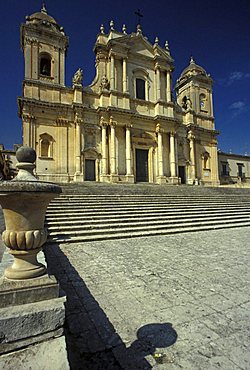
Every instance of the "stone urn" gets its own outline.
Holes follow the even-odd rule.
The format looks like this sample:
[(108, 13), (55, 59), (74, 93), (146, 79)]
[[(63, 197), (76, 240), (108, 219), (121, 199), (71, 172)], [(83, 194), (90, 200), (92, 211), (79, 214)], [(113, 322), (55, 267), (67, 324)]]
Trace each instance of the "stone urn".
[(4, 274), (6, 278), (19, 280), (34, 278), (46, 274), (46, 267), (37, 261), (37, 255), (46, 241), (47, 237), (47, 232), (44, 225), (46, 210), (51, 200), (61, 193), (61, 188), (53, 183), (41, 182), (36, 179), (33, 173), (35, 167), (36, 153), (32, 148), (26, 147), (20, 147), (15, 154), (18, 162), (16, 166), (19, 171), (15, 179), (8, 181), (4, 181), (0, 183), (0, 203), (2, 207), (5, 220), (6, 229), (2, 235), (3, 241), (10, 251), (14, 258), (14, 262), (10, 267), (6, 269)]

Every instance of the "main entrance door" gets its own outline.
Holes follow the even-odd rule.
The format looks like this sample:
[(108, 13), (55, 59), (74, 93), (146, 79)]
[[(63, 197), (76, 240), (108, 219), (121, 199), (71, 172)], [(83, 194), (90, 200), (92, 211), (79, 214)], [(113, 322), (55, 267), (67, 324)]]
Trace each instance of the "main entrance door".
[(85, 159), (85, 181), (96, 181), (95, 164), (95, 160)]
[(185, 184), (186, 182), (185, 166), (179, 166), (178, 169), (179, 176), (181, 179), (181, 184)]
[(136, 149), (136, 182), (148, 182), (148, 150), (138, 149)]

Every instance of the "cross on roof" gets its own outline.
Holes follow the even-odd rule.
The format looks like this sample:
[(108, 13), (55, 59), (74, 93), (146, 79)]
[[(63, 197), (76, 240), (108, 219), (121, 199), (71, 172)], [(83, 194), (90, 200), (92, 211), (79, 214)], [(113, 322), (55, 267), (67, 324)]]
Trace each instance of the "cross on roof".
[(138, 17), (138, 24), (139, 26), (141, 22), (141, 18), (143, 17), (143, 14), (141, 14), (140, 9), (136, 9), (138, 10), (135, 12), (135, 15), (139, 16)]

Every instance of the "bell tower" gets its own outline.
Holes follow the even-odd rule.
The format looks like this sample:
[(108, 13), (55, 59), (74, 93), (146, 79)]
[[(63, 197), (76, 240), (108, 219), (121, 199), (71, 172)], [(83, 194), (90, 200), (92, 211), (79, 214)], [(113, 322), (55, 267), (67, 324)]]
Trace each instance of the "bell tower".
[(201, 115), (205, 118), (206, 117), (213, 118), (212, 86), (212, 79), (208, 73), (201, 67), (195, 63), (193, 57), (191, 57), (190, 64), (182, 73), (176, 84), (176, 88), (177, 102), (185, 111), (189, 109), (193, 111), (196, 114)]
[(55, 84), (64, 86), (65, 82), (65, 57), (68, 45), (68, 38), (65, 34), (63, 28), (59, 26), (53, 17), (49, 16), (44, 4), (43, 5), (41, 11), (26, 17), (26, 23), (21, 25), (21, 47), (24, 54), (25, 68), (25, 75), (24, 84), (27, 80), (28, 82), (37, 81), (44, 82), (47, 84)]

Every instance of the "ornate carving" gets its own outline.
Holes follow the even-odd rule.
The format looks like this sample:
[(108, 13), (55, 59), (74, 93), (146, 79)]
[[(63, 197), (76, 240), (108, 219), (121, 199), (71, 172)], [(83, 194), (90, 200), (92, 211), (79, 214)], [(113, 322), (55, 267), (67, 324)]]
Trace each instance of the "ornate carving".
[(23, 112), (22, 117), (23, 122), (27, 122), (30, 123), (35, 120), (35, 116), (31, 115), (33, 114), (28, 113), (24, 113)]
[(156, 126), (156, 133), (164, 133), (164, 130), (162, 129), (160, 124), (158, 123)]
[(117, 124), (117, 122), (113, 120), (113, 118), (111, 115), (110, 118), (109, 124), (111, 127), (115, 127)]
[(83, 123), (83, 119), (81, 118), (80, 117), (78, 112), (75, 113), (75, 117), (74, 122), (77, 124), (79, 124)]
[(58, 117), (56, 121), (57, 125), (60, 126), (67, 126), (69, 122), (68, 119), (67, 119), (63, 117)]
[(190, 141), (195, 139), (195, 136), (193, 132), (191, 131), (189, 131), (187, 137), (189, 141), (190, 139)]
[(33, 249), (37, 249), (41, 247), (45, 242), (47, 238), (47, 233), (46, 229), (42, 229), (38, 230), (18, 231), (9, 230), (5, 230), (2, 235), (2, 236), (3, 241), (7, 247), (13, 250), (20, 250), (25, 251)]

